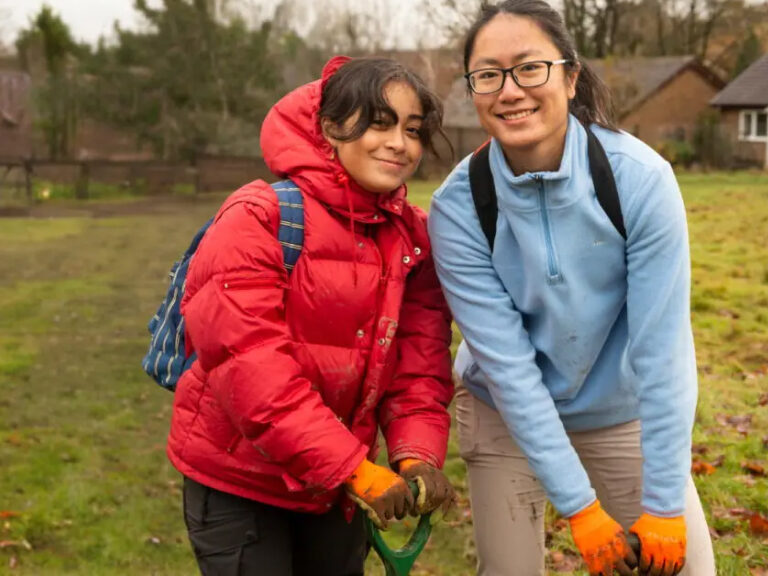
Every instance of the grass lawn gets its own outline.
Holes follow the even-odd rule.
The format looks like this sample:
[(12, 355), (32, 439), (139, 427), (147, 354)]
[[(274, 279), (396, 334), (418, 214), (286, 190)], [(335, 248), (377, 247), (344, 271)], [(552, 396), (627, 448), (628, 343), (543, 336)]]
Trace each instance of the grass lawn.
[[(140, 361), (148, 341), (145, 325), (165, 291), (168, 269), (222, 198), (186, 198), (152, 208), (122, 201), (106, 209), (88, 203), (47, 206), (44, 215), (66, 214), (56, 218), (0, 218), (0, 445), (0, 574), (39, 575), (183, 575), (196, 573), (181, 516), (180, 477), (167, 462), (164, 451), (172, 398), (141, 372)], [(688, 208), (693, 260), (693, 315), (699, 362), (700, 398), (694, 441), (700, 475), (695, 476), (714, 535), (720, 575), (768, 574), (768, 535), (750, 532), (750, 513), (768, 515), (768, 481), (760, 470), (768, 467), (768, 406), (759, 405), (768, 391), (768, 175), (740, 174), (681, 175), (680, 180)], [(463, 464), (452, 439), (446, 468), (463, 498), (451, 521), (437, 526), (412, 575), (472, 575), (474, 558)], [(552, 573), (584, 574), (569, 551), (569, 532), (550, 510), (548, 528), (552, 551), (549, 560)], [(436, 183), (416, 183), (410, 188), (413, 200), (425, 207)], [(384, 574), (374, 558), (370, 559), (370, 574)]]

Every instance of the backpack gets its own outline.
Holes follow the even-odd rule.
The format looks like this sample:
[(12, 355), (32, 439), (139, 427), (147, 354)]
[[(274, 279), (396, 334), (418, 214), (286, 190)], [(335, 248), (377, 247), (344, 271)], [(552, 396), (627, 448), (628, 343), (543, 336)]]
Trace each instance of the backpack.
[[(175, 391), (176, 385), (182, 374), (190, 368), (196, 358), (195, 352), (186, 357), (184, 322), (180, 309), (186, 283), (186, 277), (190, 261), (204, 235), (215, 219), (211, 218), (197, 232), (190, 245), (179, 260), (173, 265), (169, 273), (170, 283), (167, 292), (156, 313), (149, 322), (148, 327), (151, 337), (149, 348), (142, 361), (143, 370), (165, 389)], [(285, 270), (290, 274), (300, 254), (304, 239), (304, 223), (303, 200), (300, 190), (291, 180), (284, 180), (271, 185), (277, 194), (280, 213), (280, 224), (277, 238), (282, 246)]]
[[(493, 251), (498, 213), (497, 198), (489, 161), (490, 139), (474, 152), (470, 160), (469, 169), (470, 186), (473, 199), (483, 232), (488, 240), (491, 251)], [(626, 233), (614, 176), (606, 154), (598, 139), (590, 129), (585, 126), (588, 143), (588, 153), (590, 170), (598, 201), (620, 235), (626, 240)]]

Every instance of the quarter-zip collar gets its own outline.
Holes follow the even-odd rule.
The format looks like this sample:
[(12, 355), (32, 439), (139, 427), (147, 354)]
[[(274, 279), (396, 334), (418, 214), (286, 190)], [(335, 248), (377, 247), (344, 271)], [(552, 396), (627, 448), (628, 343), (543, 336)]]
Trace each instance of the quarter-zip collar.
[(583, 192), (567, 185), (576, 164), (577, 169), (584, 163), (588, 164), (586, 146), (586, 136), (580, 123), (573, 115), (569, 115), (564, 151), (559, 168), (555, 171), (527, 172), (516, 176), (507, 163), (501, 146), (496, 139), (492, 139), (489, 157), (500, 205), (516, 211), (531, 211), (540, 209), (540, 201), (538, 195), (543, 186), (546, 190), (547, 205), (551, 207), (561, 207), (575, 202)]

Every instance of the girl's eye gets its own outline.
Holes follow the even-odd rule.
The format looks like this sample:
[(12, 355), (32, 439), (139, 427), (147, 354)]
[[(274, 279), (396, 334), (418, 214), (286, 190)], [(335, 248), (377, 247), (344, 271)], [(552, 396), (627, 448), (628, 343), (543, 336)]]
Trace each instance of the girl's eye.
[(420, 138), (421, 134), (421, 127), (419, 127), (413, 126), (415, 127), (410, 127), (406, 128), (406, 131), (409, 136), (415, 138)]

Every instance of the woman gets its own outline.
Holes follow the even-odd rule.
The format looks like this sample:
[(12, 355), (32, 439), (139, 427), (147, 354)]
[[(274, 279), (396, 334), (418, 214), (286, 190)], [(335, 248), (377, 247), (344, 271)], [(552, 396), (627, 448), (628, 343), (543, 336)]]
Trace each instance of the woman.
[[(465, 339), (454, 364), (464, 386), (457, 393), (457, 416), (462, 454), (468, 465), (480, 573), (494, 576), (543, 574), (545, 550), (543, 525), (546, 496), (570, 523), (573, 538), (591, 574), (630, 574), (636, 560), (623, 531), (628, 530), (640, 537), (640, 573), (714, 575), (714, 561), (707, 527), (689, 471), (691, 436), (697, 390), (695, 359), (689, 312), (689, 258), (685, 211), (672, 169), (653, 150), (613, 126), (609, 116), (607, 90), (579, 57), (558, 13), (542, 0), (510, 0), (482, 9), (466, 40), (464, 58), (469, 88), (481, 124), (490, 135), (489, 161), (499, 205), (493, 250), (485, 237), (469, 189), (468, 158), (453, 171), (433, 198), (429, 226), (438, 274), (451, 309)], [(592, 130), (604, 149), (614, 176), (626, 231), (625, 242), (597, 201), (590, 170), (586, 130)]]
[[(300, 257), (288, 276), (277, 236), (280, 212), (274, 190), (261, 180), (244, 186), (225, 201), (190, 264), (182, 308), (191, 345), (199, 357), (177, 387), (168, 450), (171, 462), (184, 476), (185, 520), (198, 563), (204, 574), (325, 575), (362, 574), (367, 548), (361, 513), (351, 502), (356, 501), (380, 527), (408, 512), (423, 513), (452, 502), (452, 487), (440, 471), (445, 456), (450, 419), (446, 409), (452, 397), (450, 366), (450, 318), (434, 271), (424, 213), (407, 202), (405, 184), (441, 127), (441, 105), (416, 76), (391, 60), (334, 58), (326, 65), (321, 79), (292, 91), (272, 108), (261, 128), (263, 158), (273, 173), (292, 180), (303, 193), (304, 241)], [(393, 470), (375, 465), (377, 427), (383, 430)], [(420, 486), (419, 500), (415, 503), (405, 480), (415, 480)]]

